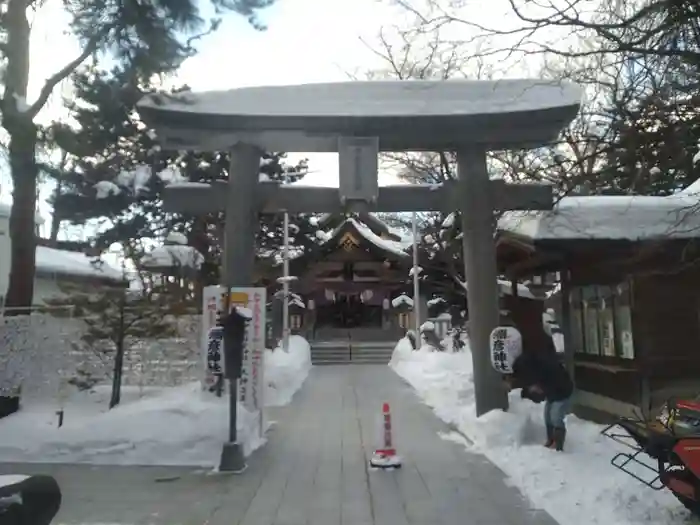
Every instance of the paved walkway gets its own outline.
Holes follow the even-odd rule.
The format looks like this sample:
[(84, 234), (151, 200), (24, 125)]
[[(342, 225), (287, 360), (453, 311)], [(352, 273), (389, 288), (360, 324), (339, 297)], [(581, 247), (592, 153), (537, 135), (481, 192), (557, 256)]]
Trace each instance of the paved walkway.
[[(441, 439), (437, 433), (448, 431), (405, 383), (385, 365), (316, 367), (292, 404), (273, 415), (278, 422), (266, 447), (251, 458), (249, 470), (242, 476), (209, 475), (191, 469), (131, 467), (31, 466), (32, 470), (52, 472), (63, 486), (65, 503), (58, 524), (204, 525), (557, 525), (546, 513), (530, 509), (517, 490), (506, 485), (503, 474), (483, 457), (465, 452), (463, 447)], [(375, 443), (377, 415), (384, 400), (391, 402), (398, 446), (404, 458), (404, 468), (393, 471), (367, 470), (367, 460)], [(27, 471), (26, 466), (0, 465), (0, 472)]]

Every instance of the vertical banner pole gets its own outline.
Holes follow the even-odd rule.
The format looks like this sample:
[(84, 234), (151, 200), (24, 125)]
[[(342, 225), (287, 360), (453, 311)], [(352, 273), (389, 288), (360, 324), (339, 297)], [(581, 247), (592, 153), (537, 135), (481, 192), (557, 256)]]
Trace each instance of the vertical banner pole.
[(417, 213), (413, 211), (412, 218), (413, 253), (413, 307), (416, 336), (420, 342), (420, 308), (419, 285), (418, 246), (417, 221)]

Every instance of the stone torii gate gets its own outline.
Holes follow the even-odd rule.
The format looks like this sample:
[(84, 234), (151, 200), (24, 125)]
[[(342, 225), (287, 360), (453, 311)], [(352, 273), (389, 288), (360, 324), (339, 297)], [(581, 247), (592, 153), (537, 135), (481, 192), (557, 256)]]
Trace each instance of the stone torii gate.
[[(254, 243), (259, 213), (367, 211), (461, 211), (465, 272), (467, 282), (477, 415), (507, 406), (507, 397), (489, 360), (489, 336), (499, 322), (499, 309), (495, 245), (493, 241), (493, 210), (535, 210), (552, 209), (552, 187), (529, 184), (509, 184), (489, 178), (485, 156), (488, 151), (539, 147), (553, 141), (578, 112), (582, 95), (577, 85), (534, 80), (456, 81), (380, 81), (243, 88), (226, 91), (182, 94), (176, 96), (152, 95), (139, 102), (139, 113), (155, 131), (164, 149), (231, 152), (230, 180), (211, 184), (171, 184), (164, 190), (165, 211), (198, 214), (226, 211), (223, 281), (228, 286), (251, 286), (253, 277)], [(291, 186), (258, 182), (262, 151), (339, 152), (339, 188)], [(457, 151), (458, 181), (441, 185), (377, 186), (378, 154), (383, 151)]]

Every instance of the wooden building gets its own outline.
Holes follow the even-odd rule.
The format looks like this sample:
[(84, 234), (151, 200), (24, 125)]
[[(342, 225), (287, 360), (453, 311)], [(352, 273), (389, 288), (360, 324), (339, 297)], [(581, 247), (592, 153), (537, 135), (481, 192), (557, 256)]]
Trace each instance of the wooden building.
[[(314, 345), (345, 340), (352, 342), (385, 342), (391, 346), (409, 330), (415, 327), (413, 300), (411, 240), (402, 237), (372, 214), (346, 215), (337, 214), (320, 217), (319, 228), (326, 238), (316, 248), (290, 261), (290, 275), (294, 277), (290, 282), (290, 329), (304, 336)], [(521, 330), (526, 348), (542, 346), (545, 336), (542, 321), (544, 293), (540, 294), (524, 285), (501, 280), (499, 284), (504, 316)], [(456, 296), (459, 303), (444, 303), (441, 309), (433, 299), (439, 293), (424, 281), (421, 286), (420, 323), (431, 319), (438, 337), (443, 337), (455, 321), (461, 324), (468, 315), (463, 289)], [(279, 278), (282, 274), (281, 265), (273, 269), (268, 278), (270, 296), (281, 298)], [(271, 339), (281, 337), (281, 321), (282, 301), (274, 301), (271, 318), (275, 319)], [(447, 286), (460, 286), (451, 279)], [(445, 282), (438, 289), (445, 291)]]
[(655, 410), (671, 395), (697, 396), (700, 392), (700, 267), (698, 240), (700, 236), (700, 217), (691, 211), (697, 204), (695, 193), (700, 189), (692, 187), (671, 197), (613, 196), (563, 198), (553, 212), (543, 213), (512, 212), (500, 220), (497, 241), (499, 264), (502, 272), (514, 280), (559, 278), (560, 286), (552, 298), (559, 298), (555, 306), (565, 338), (567, 361), (576, 381), (576, 411), (585, 417), (604, 418), (608, 415), (630, 415), (635, 411)]
[[(319, 231), (330, 231), (316, 248), (290, 260), (290, 275), (295, 278), (289, 283), (293, 295), (289, 305), (295, 307), (294, 319), (290, 318), (290, 327), (311, 341), (327, 341), (347, 338), (368, 341), (397, 341), (412, 324), (412, 307), (408, 317), (395, 300), (410, 288), (409, 276), (412, 260), (408, 250), (410, 243), (391, 231), (385, 224), (371, 216), (352, 216), (335, 215), (321, 217)], [(272, 282), (281, 277), (281, 265), (273, 269)], [(280, 284), (270, 284), (279, 297)]]

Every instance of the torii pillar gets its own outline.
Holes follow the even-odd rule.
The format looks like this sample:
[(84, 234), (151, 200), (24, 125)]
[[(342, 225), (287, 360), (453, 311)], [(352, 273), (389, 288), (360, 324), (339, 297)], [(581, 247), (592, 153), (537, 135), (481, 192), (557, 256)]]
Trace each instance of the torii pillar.
[[(506, 394), (489, 359), (489, 336), (500, 320), (495, 245), (493, 238), (493, 210), (550, 210), (553, 204), (551, 186), (507, 183), (489, 179), (486, 160), (487, 151), (540, 147), (553, 141), (579, 110), (582, 92), (573, 84), (533, 80), (451, 81), (385, 81), (244, 88), (221, 92), (189, 93), (174, 96), (152, 95), (139, 102), (139, 110), (146, 123), (152, 126), (165, 149), (231, 152), (231, 166), (229, 182), (172, 184), (165, 189), (164, 208), (170, 212), (202, 214), (225, 210), (226, 217), (223, 280), (226, 285), (250, 286), (253, 278), (254, 242), (258, 213), (366, 211), (394, 212), (413, 211), (460, 211), (462, 217), (464, 258), (469, 313), (477, 415), (508, 406)], [(340, 189), (258, 183), (261, 151), (312, 152), (339, 152)], [(378, 154), (383, 151), (457, 151), (458, 181), (448, 184), (377, 187)]]

